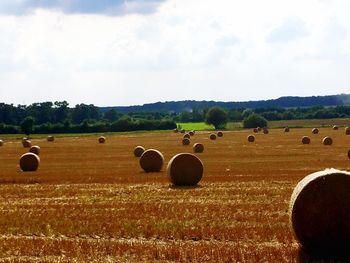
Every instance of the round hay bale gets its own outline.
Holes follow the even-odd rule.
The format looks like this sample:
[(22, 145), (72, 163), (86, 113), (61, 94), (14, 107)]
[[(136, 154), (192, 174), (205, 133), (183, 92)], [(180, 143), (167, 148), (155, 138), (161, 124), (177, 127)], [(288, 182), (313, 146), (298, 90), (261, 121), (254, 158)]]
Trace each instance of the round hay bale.
[(191, 136), (194, 136), (195, 132), (194, 134), (194, 131), (190, 131), (188, 134)]
[(104, 136), (100, 136), (98, 139), (98, 142), (101, 143), (101, 144), (106, 142), (106, 138)]
[(4, 145), (4, 144), (3, 140), (0, 140), (0, 147)]
[(313, 134), (318, 134), (319, 133), (319, 129), (317, 128), (313, 128), (312, 131)]
[(255, 136), (253, 135), (248, 135), (247, 138), (248, 142), (254, 142), (255, 140)]
[(185, 145), (190, 145), (190, 139), (188, 138), (183, 138), (182, 140), (182, 144)]
[(313, 252), (322, 253), (322, 252), (331, 253), (335, 251), (350, 251), (350, 224), (349, 220), (350, 214), (350, 173), (333, 169), (326, 169), (326, 170), (314, 173), (307, 176), (298, 183), (292, 194), (289, 207), (289, 216), (291, 227), (296, 238), (305, 249)]
[(340, 128), (336, 125), (333, 125), (332, 129), (334, 130), (338, 130)]
[(200, 159), (194, 155), (189, 153), (181, 153), (174, 156), (169, 162), (167, 168), (167, 174), (169, 179), (174, 185), (179, 186), (194, 186), (198, 184), (201, 179), (203, 175), (203, 169), (204, 171), (203, 165)]
[(21, 170), (25, 172), (28, 171), (36, 171), (38, 168), (40, 163), (40, 159), (39, 156), (33, 153), (29, 152), (24, 154), (20, 157), (20, 162), (19, 162)]
[(346, 127), (345, 129), (345, 133), (346, 135), (350, 135), (350, 127)]
[(191, 137), (189, 133), (187, 133), (183, 135), (183, 139), (186, 138), (190, 139), (190, 137)]
[(36, 145), (35, 146), (31, 146), (31, 149), (30, 147), (29, 152), (33, 153), (39, 156), (40, 154), (40, 147)]
[(184, 133), (186, 132), (185, 129), (180, 129), (182, 130), (179, 132)]
[(204, 145), (201, 143), (195, 143), (193, 146), (193, 151), (196, 153), (202, 153), (204, 150)]
[(48, 136), (47, 139), (48, 142), (53, 142), (55, 139), (55, 137), (53, 136)]
[(223, 132), (222, 131), (218, 131), (217, 134), (218, 137), (223, 137)]
[(333, 141), (331, 137), (327, 136), (323, 139), (323, 145), (328, 145), (326, 146), (331, 145), (332, 145)]
[(261, 127), (257, 127), (258, 132), (261, 132), (262, 128)]
[(258, 133), (258, 131), (259, 133), (258, 128), (254, 128), (253, 131), (254, 133)]
[(285, 127), (284, 130), (284, 132), (290, 132), (290, 128), (289, 127)]
[(174, 133), (178, 133), (180, 131), (176, 128), (174, 129), (173, 130)]
[(303, 136), (301, 141), (303, 145), (304, 144), (310, 144), (311, 140), (308, 136)]
[(210, 139), (211, 140), (216, 140), (217, 137), (216, 134), (212, 133), (212, 135), (211, 133), (209, 137)]
[(134, 149), (134, 156), (137, 157), (141, 157), (145, 150), (146, 149), (142, 146), (136, 146)]
[(264, 128), (263, 131), (264, 134), (268, 134), (269, 132), (270, 131), (266, 128)]
[(158, 172), (162, 169), (164, 161), (164, 159), (163, 155), (160, 151), (153, 149), (148, 149), (142, 154), (139, 162), (142, 169), (146, 172)]
[(32, 145), (31, 141), (27, 139), (23, 140), (22, 139), (22, 144), (24, 148), (30, 148)]

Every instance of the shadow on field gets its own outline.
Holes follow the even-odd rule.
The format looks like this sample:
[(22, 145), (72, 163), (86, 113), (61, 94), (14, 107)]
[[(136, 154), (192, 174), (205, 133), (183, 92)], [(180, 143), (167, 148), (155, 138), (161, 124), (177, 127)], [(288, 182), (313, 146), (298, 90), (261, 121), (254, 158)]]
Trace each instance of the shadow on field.
[(310, 252), (300, 248), (298, 254), (298, 258), (297, 262), (300, 263), (346, 263), (350, 262), (350, 251), (348, 252), (336, 254), (335, 253), (329, 254), (323, 253), (319, 251), (317, 252)]
[(202, 186), (201, 185), (189, 186), (180, 186), (172, 185), (173, 184), (169, 185), (169, 188), (173, 189), (182, 190), (186, 190), (193, 189), (202, 188)]

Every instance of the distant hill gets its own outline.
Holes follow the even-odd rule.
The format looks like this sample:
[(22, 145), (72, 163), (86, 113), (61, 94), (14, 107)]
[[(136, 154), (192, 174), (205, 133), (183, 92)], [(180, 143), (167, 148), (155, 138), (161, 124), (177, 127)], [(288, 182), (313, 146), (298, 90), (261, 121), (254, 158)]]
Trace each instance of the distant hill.
[(123, 106), (103, 107), (99, 108), (104, 112), (113, 108), (119, 112), (129, 112), (152, 111), (158, 111), (177, 112), (190, 111), (195, 108), (200, 109), (217, 106), (230, 109), (235, 108), (253, 108), (251, 109), (262, 108), (277, 107), (286, 108), (301, 107), (324, 106), (329, 106), (350, 105), (350, 94), (342, 94), (338, 95), (318, 96), (303, 97), (289, 96), (276, 99), (255, 101), (235, 102), (206, 101), (197, 101), (193, 100), (179, 101), (173, 101), (159, 102), (133, 106)]

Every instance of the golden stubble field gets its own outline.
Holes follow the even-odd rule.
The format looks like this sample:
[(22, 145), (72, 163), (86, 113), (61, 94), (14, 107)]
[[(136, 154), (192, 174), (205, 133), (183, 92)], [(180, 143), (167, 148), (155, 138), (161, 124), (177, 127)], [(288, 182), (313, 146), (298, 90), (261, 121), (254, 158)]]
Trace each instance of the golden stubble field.
[[(199, 132), (191, 139), (191, 146), (181, 145), (182, 134), (171, 133), (133, 133), (107, 136), (106, 144), (99, 144), (95, 136), (57, 138), (54, 143), (41, 139), (33, 139), (31, 143), (41, 146), (41, 164), (37, 172), (22, 173), (18, 165), (19, 156), (26, 152), (19, 139), (7, 141), (0, 151), (0, 260), (12, 262), (41, 262), (54, 261), (67, 262), (78, 261), (101, 262), (178, 261), (205, 262), (307, 262), (311, 260), (307, 255), (301, 252), (289, 228), (288, 219), (288, 206), (291, 194), (298, 181), (312, 172), (332, 167), (350, 171), (350, 161), (346, 153), (350, 148), (350, 136), (346, 136), (342, 127), (337, 131), (324, 127), (318, 135), (311, 134), (311, 129), (292, 129), (288, 134), (279, 129), (270, 130), (268, 135), (256, 134), (256, 143), (248, 143), (246, 137), (251, 131), (224, 132), (224, 137), (211, 142), (208, 132)], [(204, 177), (197, 188), (177, 188), (170, 185), (165, 171), (167, 163), (173, 155), (182, 152), (192, 152), (192, 145), (197, 141), (205, 144), (205, 152), (197, 155), (204, 163)], [(133, 156), (133, 148), (138, 145), (160, 150), (165, 156), (165, 165), (160, 173), (144, 173), (139, 166), (138, 159)], [(322, 146), (322, 137), (330, 135), (334, 141), (333, 146)], [(311, 145), (302, 145), (300, 141), (303, 134), (311, 137)]]

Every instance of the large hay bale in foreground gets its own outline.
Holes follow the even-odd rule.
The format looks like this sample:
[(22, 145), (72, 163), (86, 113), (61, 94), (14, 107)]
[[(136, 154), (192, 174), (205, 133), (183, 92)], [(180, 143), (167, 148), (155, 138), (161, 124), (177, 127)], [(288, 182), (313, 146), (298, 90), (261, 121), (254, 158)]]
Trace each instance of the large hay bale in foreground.
[(100, 136), (98, 139), (98, 142), (101, 143), (101, 144), (106, 142), (106, 138), (104, 136)]
[(307, 136), (303, 136), (301, 141), (303, 145), (304, 144), (310, 144), (311, 143), (311, 139)]
[(136, 146), (134, 149), (134, 156), (137, 157), (141, 157), (145, 150), (146, 149), (142, 146)]
[(202, 153), (204, 150), (204, 145), (201, 143), (195, 143), (193, 146), (193, 151), (196, 153)]
[(345, 133), (346, 135), (350, 135), (350, 127), (346, 127), (345, 129)]
[(187, 133), (183, 135), (183, 139), (186, 138), (190, 139), (191, 135), (188, 133)]
[(158, 172), (162, 169), (164, 161), (164, 159), (163, 155), (160, 151), (153, 149), (148, 149), (142, 154), (139, 162), (142, 169), (146, 172)]
[(4, 144), (3, 140), (0, 140), (0, 146), (3, 146)]
[(39, 156), (40, 154), (40, 147), (36, 145), (32, 146), (31, 145), (31, 149), (30, 147), (29, 152), (33, 153)]
[(290, 132), (290, 128), (289, 127), (285, 127), (284, 130), (284, 132)]
[(40, 163), (40, 159), (38, 155), (35, 154), (30, 152), (31, 153), (26, 153), (21, 156), (19, 164), (22, 171), (26, 172), (27, 171), (36, 171), (38, 168)]
[(32, 145), (31, 141), (29, 139), (25, 138), (23, 139), (22, 140), (22, 144), (24, 148), (30, 148)]
[(336, 125), (333, 125), (332, 129), (334, 130), (338, 130), (340, 128)]
[(217, 137), (216, 134), (212, 133), (212, 135), (211, 133), (209, 137), (210, 139), (211, 140), (216, 140)]
[(188, 138), (183, 138), (182, 140), (182, 144), (185, 145), (190, 145), (190, 139)]
[(188, 153), (181, 153), (174, 156), (169, 162), (167, 168), (167, 174), (169, 179), (174, 185), (181, 186), (193, 186), (198, 184), (201, 179), (203, 175), (203, 165), (199, 158), (192, 154)]
[(247, 138), (248, 142), (254, 142), (255, 140), (255, 136), (253, 135), (248, 135)]
[(313, 134), (318, 134), (319, 133), (319, 129), (317, 128), (313, 128), (312, 131)]
[(326, 170), (314, 173), (307, 176), (298, 183), (292, 194), (289, 209), (290, 224), (296, 238), (305, 249), (318, 253), (332, 253), (336, 251), (350, 251), (350, 245), (350, 173), (333, 169)]
[(326, 146), (332, 145), (333, 141), (331, 137), (327, 136), (325, 137), (324, 137), (323, 141), (323, 145), (328, 145)]
[(222, 131), (218, 131), (217, 134), (218, 137), (223, 137), (223, 132)]
[(53, 136), (48, 136), (47, 139), (48, 142), (53, 142), (55, 139), (55, 137)]

